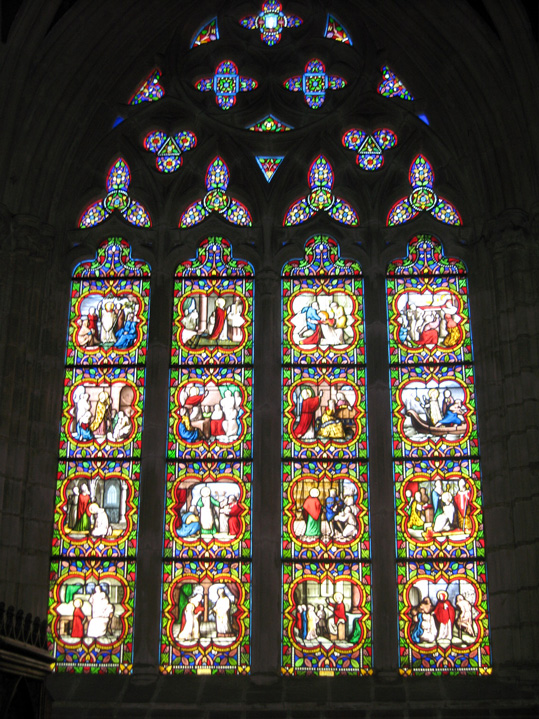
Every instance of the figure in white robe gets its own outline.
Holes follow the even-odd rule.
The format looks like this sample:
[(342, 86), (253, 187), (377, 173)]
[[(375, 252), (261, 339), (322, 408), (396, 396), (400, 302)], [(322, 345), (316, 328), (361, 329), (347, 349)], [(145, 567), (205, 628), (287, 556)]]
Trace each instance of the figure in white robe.
[(101, 321), (100, 340), (102, 344), (107, 344), (114, 343), (116, 339), (114, 331), (117, 321), (117, 316), (112, 302), (106, 302), (101, 309)]
[(89, 511), (92, 516), (93, 514), (94, 521), (94, 525), (89, 534), (93, 537), (104, 537), (109, 536), (112, 532), (108, 516), (104, 508), (100, 507), (97, 503), (91, 503), (89, 506)]
[(214, 604), (213, 609), (216, 620), (216, 628), (217, 636), (229, 636), (231, 633), (231, 628), (229, 614), (231, 603), (223, 587), (218, 589), (218, 598)]
[(433, 530), (435, 532), (439, 532), (450, 531), (453, 527), (455, 523), (455, 507), (452, 495), (448, 492), (443, 492), (441, 496), (442, 512), (436, 516), (434, 523)]
[(100, 638), (107, 634), (107, 627), (114, 610), (113, 606), (109, 601), (107, 594), (97, 585), (94, 592), (90, 597), (89, 602), (92, 608), (92, 615), (87, 628), (87, 637), (94, 638)]

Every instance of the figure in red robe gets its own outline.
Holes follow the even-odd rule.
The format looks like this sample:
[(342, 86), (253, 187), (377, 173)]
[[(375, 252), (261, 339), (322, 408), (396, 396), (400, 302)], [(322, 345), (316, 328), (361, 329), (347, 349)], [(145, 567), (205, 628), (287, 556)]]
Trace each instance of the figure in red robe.
[(430, 321), (425, 324), (421, 332), (418, 342), (419, 345), (437, 345), (439, 336), (440, 317), (431, 313), (429, 317)]
[(309, 439), (314, 439), (315, 435), (314, 430), (315, 414), (320, 404), (321, 396), (312, 396), (310, 388), (304, 388), (301, 393), (302, 400), (301, 412), (298, 425), (293, 431), (294, 435), (298, 438)]
[(229, 517), (228, 526), (228, 531), (230, 535), (237, 536), (240, 534), (241, 528), (241, 524), (240, 517), (242, 512), (242, 508), (238, 502), (236, 497), (232, 496), (229, 500), (228, 517)]
[(226, 320), (225, 301), (222, 297), (216, 300), (216, 305), (214, 313), (214, 326), (212, 331), (208, 338), (208, 339), (213, 340), (217, 339), (220, 335), (223, 330), (224, 325)]
[(74, 599), (74, 606), (72, 626), (71, 637), (81, 639), (84, 637), (84, 627), (85, 615), (82, 609), (82, 600), (78, 599)]
[(448, 599), (448, 593), (442, 590), (437, 593), (437, 603), (433, 613), (439, 624), (438, 635), (438, 640), (452, 640), (452, 630), (455, 618), (455, 609)]

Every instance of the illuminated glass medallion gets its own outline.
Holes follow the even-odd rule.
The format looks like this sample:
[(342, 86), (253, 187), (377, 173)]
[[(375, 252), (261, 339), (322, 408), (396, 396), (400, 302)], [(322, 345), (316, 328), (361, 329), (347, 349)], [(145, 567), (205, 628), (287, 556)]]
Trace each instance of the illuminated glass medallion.
[(346, 86), (347, 82), (342, 77), (326, 74), (325, 65), (320, 59), (313, 58), (306, 64), (304, 74), (299, 76), (295, 76), (287, 79), (283, 84), (286, 89), (295, 92), (303, 92), (306, 103), (312, 109), (318, 109), (324, 104), (326, 91), (342, 89)]
[(107, 193), (104, 198), (97, 201), (85, 209), (79, 221), (79, 228), (89, 228), (101, 223), (117, 210), (128, 223), (135, 226), (147, 228), (151, 226), (151, 219), (146, 209), (129, 195), (128, 191), (131, 181), (131, 174), (128, 166), (124, 159), (120, 157), (112, 166), (107, 174), (106, 187)]
[(236, 97), (239, 92), (244, 92), (254, 90), (258, 85), (257, 81), (251, 78), (240, 76), (236, 64), (232, 61), (226, 60), (218, 64), (213, 77), (204, 78), (195, 83), (196, 89), (202, 92), (206, 92), (213, 91), (216, 96), (216, 101), (221, 109), (227, 110), (234, 106), (236, 102)]
[(281, 3), (274, 0), (268, 0), (262, 4), (262, 11), (257, 15), (244, 17), (240, 20), (240, 24), (244, 27), (251, 30), (259, 30), (262, 42), (271, 47), (278, 43), (281, 39), (283, 29), (297, 27), (301, 25), (303, 21), (300, 17), (283, 12)]
[(250, 620), (252, 447), (251, 430), (253, 360), (253, 269), (249, 263), (233, 257), (230, 243), (222, 237), (209, 237), (200, 244), (196, 258), (183, 263), (177, 269), (174, 290), (173, 332), (170, 379), (169, 429), (164, 544), (161, 668), (162, 673), (241, 674), (250, 671)]
[(332, 191), (334, 183), (334, 172), (329, 162), (323, 155), (319, 155), (311, 164), (308, 175), (308, 180), (311, 191), (307, 196), (301, 198), (293, 203), (286, 212), (283, 222), (284, 226), (296, 225), (305, 222), (320, 211), (326, 211), (330, 217), (343, 224), (350, 226), (357, 226), (359, 222), (356, 212), (348, 202), (334, 195)]
[(133, 105), (145, 102), (153, 102), (161, 99), (164, 95), (164, 89), (160, 82), (161, 76), (161, 71), (156, 67), (131, 98), (128, 104)]
[(414, 98), (395, 74), (386, 66), (381, 67), (382, 79), (377, 88), (378, 93), (386, 97), (392, 98), (396, 97), (413, 102)]
[(363, 170), (372, 171), (380, 169), (384, 163), (383, 151), (394, 147), (397, 143), (397, 137), (394, 132), (386, 128), (376, 130), (369, 135), (360, 129), (353, 129), (344, 134), (342, 140), (343, 145), (349, 149), (356, 152), (356, 162)]
[(254, 159), (256, 159), (257, 163), (262, 171), (265, 178), (268, 183), (272, 180), (276, 172), (283, 160), (285, 156), (258, 156)]
[(145, 262), (132, 259), (130, 245), (120, 238), (110, 238), (99, 247), (95, 260), (78, 264), (73, 274), (70, 308), (55, 507), (49, 605), (49, 646), (57, 671), (130, 673), (132, 669), (132, 643), (141, 446), (149, 304), (149, 267)]
[(159, 172), (168, 173), (174, 172), (180, 168), (183, 162), (182, 153), (193, 149), (197, 143), (196, 135), (192, 132), (188, 131), (183, 131), (173, 136), (167, 136), (164, 132), (156, 131), (147, 134), (144, 140), (144, 148), (150, 152), (156, 154), (156, 167)]
[(445, 256), (440, 242), (431, 235), (419, 235), (410, 242), (407, 257), (390, 262), (386, 279), (393, 424), (393, 462), (396, 516), (397, 577), (399, 589), (400, 667), (401, 674), (485, 674), (491, 672), (479, 450), (475, 402), (473, 357), (468, 302), (466, 267), (459, 259)]
[(349, 45), (354, 45), (348, 32), (340, 22), (332, 15), (328, 14), (325, 28), (324, 37), (330, 39)]
[(190, 46), (192, 48), (218, 40), (219, 36), (217, 17), (215, 17), (204, 25), (196, 34)]
[(246, 128), (251, 131), (260, 132), (283, 132), (295, 129), (291, 126), (281, 121), (273, 115), (268, 115), (255, 124)]
[(246, 206), (226, 193), (230, 178), (228, 167), (220, 157), (216, 157), (210, 164), (206, 173), (205, 181), (207, 192), (203, 199), (193, 202), (181, 215), (179, 226), (184, 229), (199, 224), (212, 212), (216, 212), (223, 216), (227, 221), (239, 226), (252, 226), (252, 218)]
[(409, 173), (409, 180), (412, 190), (410, 195), (397, 201), (389, 211), (386, 222), (387, 226), (393, 226), (404, 223), (415, 218), (419, 213), (424, 211), (428, 212), (436, 219), (446, 224), (458, 226), (462, 225), (462, 219), (457, 209), (448, 201), (433, 191), (434, 173), (431, 164), (423, 155), (419, 154), (412, 162)]
[(282, 544), (283, 572), (283, 620), (282, 673), (289, 675), (355, 675), (372, 673), (369, 510), (366, 415), (363, 303), (363, 282), (359, 265), (352, 260), (341, 259), (337, 242), (326, 236), (314, 236), (306, 243), (304, 258), (290, 261), (282, 271), (283, 332), (282, 357), (283, 420), (282, 473), (283, 521)]

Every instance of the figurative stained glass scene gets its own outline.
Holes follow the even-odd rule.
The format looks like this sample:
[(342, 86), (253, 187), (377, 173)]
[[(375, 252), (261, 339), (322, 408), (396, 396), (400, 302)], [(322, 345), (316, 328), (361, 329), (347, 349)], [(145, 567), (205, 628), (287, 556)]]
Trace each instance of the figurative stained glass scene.
[(282, 673), (298, 676), (316, 674), (322, 676), (344, 675), (353, 676), (372, 673), (370, 574), (370, 565), (353, 563), (330, 563), (320, 564), (307, 563), (290, 565), (285, 564), (283, 570), (283, 648)]
[(283, 221), (284, 226), (298, 225), (308, 220), (320, 211), (327, 212), (329, 216), (344, 225), (355, 226), (359, 224), (358, 216), (350, 204), (345, 200), (335, 195), (332, 191), (335, 180), (334, 172), (330, 163), (323, 155), (319, 155), (311, 164), (308, 174), (308, 181), (311, 191), (308, 195), (297, 200), (288, 208)]
[(386, 284), (393, 423), (393, 460), (395, 485), (397, 570), (399, 587), (400, 671), (404, 674), (483, 674), (491, 672), (486, 579), (484, 541), (479, 450), (476, 420), (472, 342), (469, 316), (466, 268), (458, 259), (444, 256), (442, 244), (433, 236), (421, 235), (409, 242), (407, 257), (390, 262)]
[(328, 236), (314, 236), (306, 243), (304, 259), (291, 261), (283, 268), (282, 285), (283, 321), (283, 460), (282, 469), (283, 517), (282, 560), (295, 560), (295, 565), (284, 564), (282, 670), (284, 674), (354, 674), (371, 673), (370, 555), (363, 304), (363, 282), (359, 265), (351, 260), (340, 259), (338, 244)]
[(252, 471), (251, 423), (253, 360), (253, 270), (250, 263), (233, 258), (230, 242), (220, 237), (210, 237), (200, 244), (196, 258), (179, 265), (175, 280), (170, 385), (170, 414), (165, 518), (161, 671), (165, 673), (246, 673), (250, 667), (250, 518)]
[(130, 246), (123, 239), (111, 238), (100, 245), (95, 261), (79, 263), (73, 274), (66, 358), (65, 389), (61, 429), (52, 554), (49, 608), (49, 648), (56, 661), (56, 671), (130, 673), (132, 666), (132, 637), (140, 464), (133, 459), (140, 457), (149, 301), (149, 266), (131, 258)]

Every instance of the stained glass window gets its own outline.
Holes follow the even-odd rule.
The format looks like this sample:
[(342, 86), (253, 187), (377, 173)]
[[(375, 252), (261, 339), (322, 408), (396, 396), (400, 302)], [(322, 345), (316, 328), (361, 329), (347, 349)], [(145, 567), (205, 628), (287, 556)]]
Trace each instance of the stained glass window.
[(424, 155), (418, 154), (410, 166), (408, 179), (412, 189), (411, 194), (397, 201), (390, 210), (387, 217), (387, 225), (392, 226), (405, 223), (415, 218), (421, 212), (428, 212), (436, 219), (446, 224), (453, 225), (462, 225), (462, 219), (458, 211), (450, 202), (433, 191), (434, 177), (434, 172), (430, 163)]
[(183, 162), (182, 154), (194, 148), (197, 143), (196, 135), (190, 131), (183, 131), (175, 135), (168, 136), (166, 133), (159, 131), (154, 131), (147, 134), (144, 140), (144, 148), (156, 155), (156, 167), (159, 172), (168, 173), (174, 172), (180, 168)]
[(250, 668), (250, 582), (251, 570), (250, 513), (252, 458), (253, 307), (253, 270), (249, 262), (233, 259), (230, 243), (222, 237), (211, 237), (201, 242), (196, 259), (179, 265), (175, 280), (172, 349), (170, 379), (170, 402), (163, 577), (163, 608), (161, 650), (161, 671), (165, 673), (248, 673)]
[(73, 274), (67, 343), (63, 406), (61, 425), (50, 578), (49, 619), (49, 646), (58, 671), (131, 673), (136, 547), (142, 426), (149, 303), (149, 265), (131, 258), (131, 248), (125, 240), (112, 237), (99, 247), (95, 261), (79, 263)]
[(240, 24), (247, 29), (259, 31), (261, 40), (270, 47), (278, 43), (281, 39), (283, 29), (297, 27), (303, 22), (300, 17), (282, 12), (282, 4), (274, 0), (267, 0), (262, 5), (262, 11), (257, 15), (244, 17), (240, 20)]
[(134, 105), (146, 102), (153, 102), (162, 98), (164, 94), (164, 89), (160, 82), (161, 76), (161, 71), (156, 67), (130, 99), (128, 104)]
[(377, 88), (377, 92), (382, 95), (389, 98), (398, 97), (405, 100), (412, 101), (415, 99), (392, 70), (390, 70), (386, 65), (381, 68), (382, 78)]
[(281, 121), (273, 115), (268, 115), (253, 125), (248, 127), (249, 131), (262, 132), (283, 132), (295, 129), (291, 126)]
[(218, 64), (212, 77), (203, 78), (195, 83), (196, 89), (202, 92), (208, 92), (213, 91), (216, 97), (216, 101), (219, 107), (224, 110), (228, 110), (235, 105), (238, 92), (246, 92), (256, 89), (258, 85), (257, 81), (252, 78), (240, 76), (238, 73), (238, 68), (234, 62), (230, 60), (226, 60)]
[(196, 34), (191, 44), (191, 48), (195, 47), (215, 41), (219, 39), (219, 34), (217, 17), (215, 17), (204, 25)]
[(84, 211), (79, 221), (79, 228), (88, 228), (98, 225), (109, 217), (116, 209), (128, 223), (135, 226), (147, 228), (151, 226), (151, 219), (145, 207), (129, 195), (128, 190), (131, 183), (131, 174), (128, 163), (120, 156), (108, 171), (106, 182), (107, 193), (104, 198), (93, 203)]
[(311, 164), (308, 175), (308, 180), (311, 191), (308, 195), (294, 202), (287, 211), (282, 224), (286, 226), (301, 224), (315, 215), (320, 211), (325, 211), (333, 219), (345, 225), (356, 226), (359, 222), (356, 212), (347, 201), (334, 195), (332, 191), (335, 179), (332, 166), (324, 156), (320, 155)]
[(303, 75), (291, 77), (284, 81), (283, 85), (287, 90), (295, 92), (303, 92), (306, 103), (312, 109), (318, 109), (325, 103), (326, 90), (336, 90), (344, 88), (348, 82), (339, 76), (333, 75), (328, 75), (324, 64), (321, 60), (314, 58), (307, 63)]
[(372, 671), (368, 460), (365, 387), (365, 356), (363, 306), (363, 282), (359, 265), (355, 261), (340, 259), (338, 244), (328, 236), (314, 236), (305, 244), (305, 258), (286, 263), (282, 275), (283, 330), (282, 341), (283, 425), (282, 466), (283, 518), (282, 550), (283, 566), (283, 606), (282, 672), (287, 675), (349, 675), (368, 674)]
[(330, 39), (350, 45), (354, 45), (348, 32), (340, 22), (332, 15), (328, 14), (325, 28), (324, 37)]
[(267, 182), (271, 182), (277, 170), (284, 159), (284, 156), (256, 156), (256, 161), (260, 168)]
[(244, 204), (226, 193), (230, 179), (230, 175), (227, 164), (220, 157), (216, 157), (210, 164), (206, 173), (205, 182), (207, 192), (204, 198), (197, 200), (188, 207), (182, 214), (179, 225), (182, 228), (188, 228), (198, 224), (213, 212), (216, 212), (229, 222), (239, 226), (252, 226), (252, 219), (248, 209)]
[(479, 452), (471, 329), (470, 325), (466, 266), (456, 258), (445, 257), (440, 241), (429, 235), (419, 235), (409, 243), (407, 257), (390, 263), (387, 275), (387, 296), (393, 439), (393, 466), (396, 514), (399, 621), (399, 666), (402, 674), (487, 674), (491, 671)]
[(397, 143), (397, 135), (392, 131), (386, 128), (377, 129), (372, 134), (368, 134), (360, 129), (354, 128), (344, 134), (342, 138), (343, 145), (349, 149), (356, 152), (356, 163), (363, 169), (367, 171), (373, 171), (382, 168), (384, 164), (384, 158), (383, 154), (384, 150), (394, 147)]

